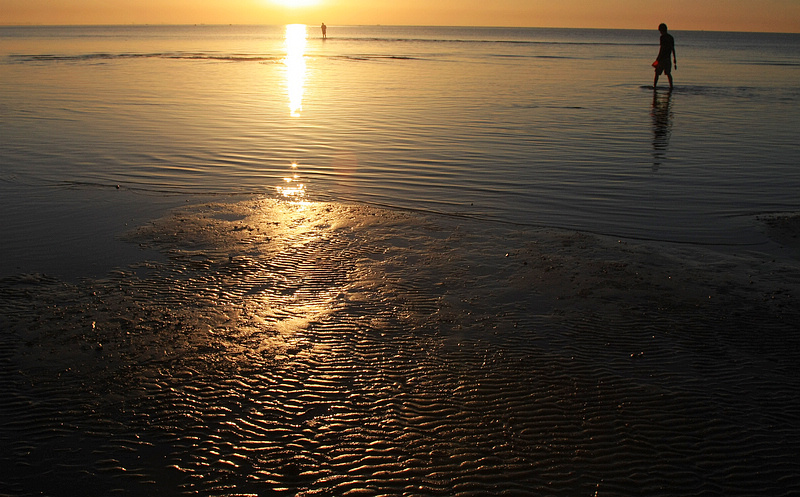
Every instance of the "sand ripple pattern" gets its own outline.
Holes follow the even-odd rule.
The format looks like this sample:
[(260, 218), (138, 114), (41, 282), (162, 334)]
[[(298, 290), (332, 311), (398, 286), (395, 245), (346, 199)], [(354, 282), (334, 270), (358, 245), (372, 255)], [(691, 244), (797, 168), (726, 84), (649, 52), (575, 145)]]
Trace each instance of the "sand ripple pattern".
[(476, 222), (353, 206), (256, 200), (189, 207), (130, 234), (131, 241), (162, 251), (169, 259), (124, 269), (102, 280), (72, 285), (40, 275), (22, 275), (0, 281), (0, 390), (0, 495), (59, 495), (792, 495), (800, 491), (800, 418), (798, 269), (753, 254), (723, 257), (694, 248), (664, 249), (567, 232), (510, 230)]

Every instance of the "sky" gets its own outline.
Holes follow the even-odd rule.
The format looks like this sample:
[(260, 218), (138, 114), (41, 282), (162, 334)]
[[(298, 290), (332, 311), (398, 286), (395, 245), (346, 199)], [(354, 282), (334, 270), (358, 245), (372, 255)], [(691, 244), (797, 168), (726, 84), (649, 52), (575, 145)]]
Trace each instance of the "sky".
[(800, 32), (800, 0), (0, 0), (0, 24), (278, 24), (297, 23), (339, 25), (381, 24), (388, 25), (455, 25), (651, 29), (663, 21), (673, 30), (747, 31)]

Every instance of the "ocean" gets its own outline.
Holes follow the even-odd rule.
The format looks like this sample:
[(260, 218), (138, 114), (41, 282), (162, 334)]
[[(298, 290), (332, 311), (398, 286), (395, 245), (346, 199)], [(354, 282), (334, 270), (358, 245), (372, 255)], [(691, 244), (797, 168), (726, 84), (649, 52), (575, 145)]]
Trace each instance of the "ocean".
[(318, 26), (0, 26), (0, 392), (0, 495), (187, 495), (455, 495), (518, 494), (575, 495), (790, 495), (800, 490), (799, 452), (800, 176), (796, 113), (800, 99), (800, 34), (674, 31), (677, 59), (672, 92), (664, 77), (652, 88), (658, 31), (461, 27), (330, 26), (324, 40)]

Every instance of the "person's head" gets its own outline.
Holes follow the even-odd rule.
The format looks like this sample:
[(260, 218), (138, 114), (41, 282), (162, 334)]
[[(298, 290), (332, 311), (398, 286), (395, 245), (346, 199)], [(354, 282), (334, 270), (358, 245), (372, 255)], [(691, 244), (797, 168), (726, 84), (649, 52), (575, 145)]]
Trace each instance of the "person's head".
[(658, 27), (658, 30), (662, 33), (666, 33), (667, 31), (667, 26), (665, 23), (661, 23)]

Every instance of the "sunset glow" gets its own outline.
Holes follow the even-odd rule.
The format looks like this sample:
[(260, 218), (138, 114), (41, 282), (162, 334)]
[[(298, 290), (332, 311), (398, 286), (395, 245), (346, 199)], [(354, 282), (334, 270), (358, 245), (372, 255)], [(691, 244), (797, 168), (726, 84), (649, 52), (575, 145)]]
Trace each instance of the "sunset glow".
[(268, 0), (273, 3), (284, 7), (293, 8), (299, 8), (312, 6), (318, 4), (320, 0)]
[(526, 0), (499, 0), (489, 3), (477, 0), (408, 0), (401, 2), (377, 2), (373, 0), (205, 0), (197, 3), (184, 0), (122, 0), (118, 2), (99, 2), (95, 0), (0, 0), (1, 24), (265, 24), (276, 25), (298, 23), (317, 25), (325, 21), (329, 26), (382, 24), (387, 25), (490, 26), (649, 29), (665, 21), (673, 30), (748, 31), (800, 32), (800, 2), (793, 0), (764, 0), (757, 2), (746, 0), (728, 0), (724, 2), (699, 2), (687, 0), (675, 0), (671, 2), (642, 2), (638, 0), (611, 0), (600, 2), (585, 0), (567, 0), (545, 2)]

